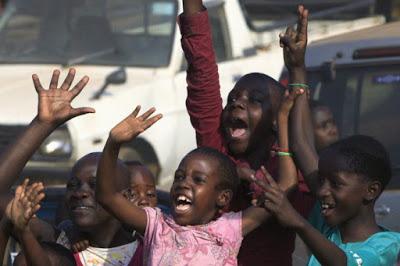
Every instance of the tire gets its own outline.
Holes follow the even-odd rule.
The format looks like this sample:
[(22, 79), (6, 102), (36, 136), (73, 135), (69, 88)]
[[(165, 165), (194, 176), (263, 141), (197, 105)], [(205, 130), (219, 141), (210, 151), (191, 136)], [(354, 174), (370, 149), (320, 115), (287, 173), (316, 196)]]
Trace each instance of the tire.
[(138, 161), (145, 165), (152, 173), (156, 179), (156, 183), (158, 183), (158, 178), (161, 171), (161, 167), (155, 152), (150, 143), (144, 140), (139, 138), (132, 142), (122, 146), (120, 151), (119, 158), (124, 161)]

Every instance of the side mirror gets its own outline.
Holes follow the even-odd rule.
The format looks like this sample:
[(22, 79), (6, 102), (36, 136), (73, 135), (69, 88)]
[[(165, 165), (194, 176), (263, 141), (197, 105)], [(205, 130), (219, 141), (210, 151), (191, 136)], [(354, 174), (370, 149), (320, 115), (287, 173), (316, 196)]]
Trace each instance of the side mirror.
[(117, 70), (113, 72), (106, 77), (105, 83), (108, 84), (112, 84), (117, 85), (124, 84), (126, 81), (127, 77), (125, 69), (122, 67)]
[(126, 81), (127, 77), (125, 69), (122, 67), (117, 70), (109, 74), (105, 79), (105, 81), (102, 87), (92, 96), (91, 100), (96, 100), (100, 99), (103, 94), (106, 90), (109, 84), (117, 85), (124, 84)]

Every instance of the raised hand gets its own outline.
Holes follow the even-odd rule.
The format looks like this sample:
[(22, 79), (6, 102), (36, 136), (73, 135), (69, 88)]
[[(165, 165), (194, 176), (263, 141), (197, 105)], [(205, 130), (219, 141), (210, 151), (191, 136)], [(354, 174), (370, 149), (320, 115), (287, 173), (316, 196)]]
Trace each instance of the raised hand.
[(162, 118), (162, 114), (158, 114), (152, 117), (149, 117), (156, 111), (155, 107), (150, 109), (143, 114), (138, 116), (141, 106), (137, 106), (131, 115), (127, 117), (113, 128), (110, 133), (110, 138), (114, 143), (121, 144), (132, 140), (141, 133), (150, 127), (155, 123)]
[(40, 208), (40, 203), (46, 195), (43, 192), (44, 188), (42, 183), (34, 183), (31, 185), (29, 185), (29, 179), (25, 179), (22, 185), (18, 186), (16, 190), (14, 198), (8, 203), (6, 210), (6, 214), (7, 218), (11, 221), (17, 230), (23, 231), (27, 226), (30, 220)]
[(71, 68), (69, 71), (67, 76), (61, 86), (59, 88), (58, 85), (60, 70), (54, 70), (48, 90), (44, 89), (38, 77), (35, 73), (32, 77), (35, 88), (38, 94), (39, 101), (38, 108), (38, 117), (39, 121), (51, 124), (57, 126), (74, 117), (89, 113), (93, 113), (96, 111), (92, 108), (87, 107), (73, 108), (71, 105), (72, 100), (79, 94), (89, 81), (87, 76), (84, 77), (70, 90), (73, 81), (75, 76), (75, 69)]
[(303, 220), (300, 214), (296, 211), (288, 200), (283, 190), (279, 186), (276, 182), (266, 170), (263, 166), (262, 169), (263, 173), (266, 178), (267, 182), (258, 179), (254, 179), (254, 182), (261, 187), (264, 191), (264, 195), (258, 201), (257, 205), (265, 207), (269, 212), (275, 216), (282, 226), (291, 228), (295, 228), (300, 225)]
[(305, 63), (304, 59), (307, 45), (307, 38), (308, 16), (308, 10), (301, 5), (298, 5), (298, 20), (296, 32), (292, 27), (288, 27), (285, 33), (280, 35), (280, 44), (284, 51), (284, 59), (286, 67), (290, 70), (297, 67), (304, 67)]
[(293, 106), (297, 97), (305, 92), (304, 89), (298, 87), (294, 87), (289, 93), (289, 89), (285, 91), (283, 99), (282, 99), (278, 113), (281, 115), (288, 117)]

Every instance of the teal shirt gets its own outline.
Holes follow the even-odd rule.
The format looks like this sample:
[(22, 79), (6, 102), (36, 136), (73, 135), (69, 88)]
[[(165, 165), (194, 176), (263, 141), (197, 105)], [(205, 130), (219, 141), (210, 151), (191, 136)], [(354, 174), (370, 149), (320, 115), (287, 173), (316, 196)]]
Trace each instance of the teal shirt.
[[(338, 228), (330, 228), (325, 222), (321, 214), (321, 209), (319, 204), (317, 203), (310, 216), (310, 223), (327, 238), (334, 243), (346, 253), (348, 266), (391, 266), (396, 265), (400, 249), (400, 233), (395, 232), (382, 228), (384, 230), (370, 236), (367, 240), (360, 242), (343, 243)], [(311, 256), (307, 266), (317, 266), (321, 265), (315, 257)]]

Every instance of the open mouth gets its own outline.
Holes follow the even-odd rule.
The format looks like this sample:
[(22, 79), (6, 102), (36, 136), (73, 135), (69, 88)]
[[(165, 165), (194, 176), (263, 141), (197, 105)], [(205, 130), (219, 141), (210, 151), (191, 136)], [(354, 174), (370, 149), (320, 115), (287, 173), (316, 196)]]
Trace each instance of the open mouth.
[(233, 117), (228, 123), (227, 127), (227, 131), (229, 135), (232, 139), (239, 139), (244, 138), (248, 130), (248, 124), (242, 119), (238, 117)]
[(322, 215), (327, 216), (329, 215), (331, 211), (335, 208), (335, 204), (334, 203), (322, 202), (321, 203), (321, 211)]
[(73, 206), (72, 205), (71, 209), (73, 212), (77, 212), (86, 211), (94, 209), (94, 207), (92, 206), (90, 206), (82, 204), (78, 204)]
[(175, 212), (179, 213), (183, 213), (189, 211), (192, 205), (192, 200), (186, 196), (184, 195), (178, 195), (175, 200), (174, 204), (175, 206)]

